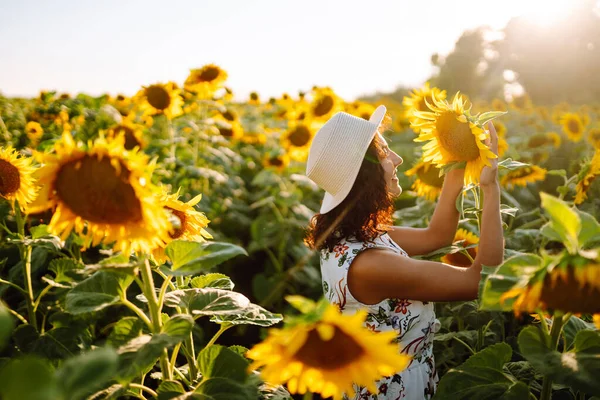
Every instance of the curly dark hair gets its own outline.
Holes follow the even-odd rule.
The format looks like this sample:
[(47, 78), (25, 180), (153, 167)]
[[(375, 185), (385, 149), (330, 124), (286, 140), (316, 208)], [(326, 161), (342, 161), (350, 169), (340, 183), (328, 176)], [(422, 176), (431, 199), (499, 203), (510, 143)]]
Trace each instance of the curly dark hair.
[[(388, 190), (383, 168), (380, 163), (375, 163), (364, 158), (355, 182), (347, 197), (332, 210), (324, 214), (317, 213), (313, 216), (307, 229), (304, 241), (309, 248), (319, 250), (327, 249), (332, 252), (334, 247), (342, 238), (354, 237), (357, 241), (369, 241), (386, 232), (393, 223), (394, 199)], [(382, 140), (376, 134), (367, 151), (371, 159), (376, 159), (385, 157)], [(385, 131), (387, 124), (383, 123), (380, 127), (379, 132)]]

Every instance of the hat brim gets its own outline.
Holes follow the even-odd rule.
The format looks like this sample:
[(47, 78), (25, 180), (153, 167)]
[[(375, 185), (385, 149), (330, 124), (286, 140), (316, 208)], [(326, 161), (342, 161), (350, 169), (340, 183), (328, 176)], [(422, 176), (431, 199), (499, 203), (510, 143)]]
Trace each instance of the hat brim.
[[(347, 197), (353, 186), (359, 171), (362, 163), (358, 162), (354, 167), (352, 174), (352, 184), (348, 185), (342, 190), (335, 195), (333, 195), (326, 191), (322, 203), (319, 213), (324, 214), (330, 211), (338, 205)], [(365, 148), (365, 154), (368, 148), (368, 147), (376, 133), (378, 128), (382, 121), (386, 113), (386, 106), (380, 105), (375, 110), (369, 118), (369, 122), (375, 124), (374, 128)]]

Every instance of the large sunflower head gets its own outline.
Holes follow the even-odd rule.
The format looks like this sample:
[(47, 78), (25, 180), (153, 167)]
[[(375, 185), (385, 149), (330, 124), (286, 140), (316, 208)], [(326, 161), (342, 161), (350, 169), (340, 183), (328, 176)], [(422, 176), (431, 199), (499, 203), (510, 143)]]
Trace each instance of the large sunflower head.
[(427, 162), (419, 161), (414, 167), (404, 172), (406, 176), (411, 176), (416, 175), (416, 179), (411, 188), (416, 191), (417, 195), (434, 202), (441, 192), (442, 184), (443, 186), (444, 176), (439, 176), (439, 169), (435, 166)]
[(353, 383), (367, 388), (373, 393), (378, 392), (375, 382), (383, 377), (405, 369), (410, 361), (410, 356), (399, 354), (397, 345), (390, 343), (395, 338), (395, 332), (373, 333), (363, 326), (367, 312), (361, 311), (351, 316), (341, 315), (335, 306), (329, 305), (318, 321), (310, 323), (306, 322), (282, 329), (270, 329), (268, 337), (262, 342), (256, 345), (246, 353), (247, 357), (254, 360), (249, 369), (264, 367), (261, 371), (262, 378), (273, 385), (286, 383), (291, 394), (303, 394), (308, 391), (321, 394), (324, 398), (333, 396), (337, 400), (341, 400), (343, 393), (354, 394)]
[(560, 124), (562, 125), (563, 131), (572, 142), (578, 142), (582, 139), (584, 130), (584, 125), (579, 115), (572, 113), (564, 113), (560, 118)]
[(185, 81), (184, 85), (185, 89), (196, 93), (200, 98), (211, 98), (217, 89), (219, 89), (226, 80), (228, 76), (227, 72), (214, 64), (208, 64), (200, 68), (191, 70), (189, 75)]
[(103, 136), (85, 146), (80, 143), (76, 143), (70, 134), (63, 133), (62, 139), (55, 143), (54, 153), (41, 155), (44, 164), (40, 170), (40, 184), (49, 186), (44, 202), (47, 207), (57, 207), (49, 224), (49, 230), (65, 239), (72, 230), (81, 235), (86, 240), (86, 246), (114, 242), (116, 248), (127, 254), (131, 251), (148, 253), (160, 244), (168, 234), (170, 227), (168, 212), (161, 206), (155, 195), (157, 189), (151, 183), (150, 175), (152, 167), (148, 162), (148, 157), (136, 149), (132, 151), (125, 150), (123, 135), (107, 142)]
[[(458, 252), (444, 255), (441, 259), (442, 262), (452, 265), (456, 266), (465, 267), (470, 267), (472, 263), (471, 259), (475, 258), (477, 254), (477, 247), (471, 247), (466, 250), (469, 254), (470, 258), (461, 252)], [(462, 246), (465, 247), (479, 243), (479, 238), (474, 234), (465, 230), (466, 229), (459, 228), (456, 232), (453, 242), (462, 241)]]
[(281, 137), (282, 146), (286, 149), (292, 159), (298, 161), (305, 161), (314, 136), (314, 132), (309, 123), (291, 123), (288, 129)]
[(576, 195), (574, 201), (575, 204), (580, 204), (587, 199), (587, 193), (592, 183), (599, 174), (600, 176), (600, 150), (597, 149), (594, 154), (590, 162), (584, 162), (581, 170), (578, 174), (576, 188)]
[(330, 88), (324, 87), (326, 88), (315, 88), (313, 91), (313, 100), (310, 106), (310, 112), (313, 119), (326, 121), (335, 113), (342, 109), (342, 101)]
[(545, 179), (547, 171), (546, 169), (539, 167), (535, 165), (531, 165), (521, 168), (511, 170), (505, 175), (501, 178), (501, 184), (509, 189), (516, 186), (521, 186), (525, 187), (528, 183), (532, 183), (538, 181), (542, 181)]
[(210, 221), (206, 217), (204, 213), (197, 211), (194, 207), (201, 199), (203, 195), (198, 195), (186, 203), (178, 200), (179, 192), (175, 194), (169, 194), (165, 192), (160, 196), (160, 204), (177, 220), (169, 232), (168, 239), (152, 251), (154, 259), (161, 263), (165, 261), (165, 254), (164, 249), (169, 242), (173, 240), (183, 240), (200, 242), (204, 242), (208, 239), (212, 239), (212, 235), (208, 232), (205, 229)]
[(182, 108), (183, 100), (180, 95), (180, 90), (175, 83), (171, 82), (165, 83), (167, 84), (158, 83), (145, 87), (137, 93), (136, 100), (140, 108), (144, 113), (146, 115), (154, 115), (163, 114), (171, 119), (181, 115), (183, 112)]
[(457, 92), (451, 104), (444, 100), (439, 100), (435, 96), (431, 97), (433, 104), (427, 103), (431, 111), (417, 111), (413, 113), (414, 119), (411, 125), (416, 127), (421, 131), (415, 141), (430, 141), (422, 147), (424, 152), (423, 161), (434, 163), (439, 167), (453, 162), (465, 162), (465, 180), (466, 184), (478, 182), (481, 171), (485, 165), (491, 166), (490, 159), (498, 158), (484, 142), (489, 134), (476, 119), (471, 117), (466, 109), (462, 97)]
[(43, 135), (44, 131), (41, 125), (37, 122), (33, 121), (29, 121), (26, 125), (25, 132), (31, 143), (33, 147), (37, 146), (40, 140)]
[(32, 159), (23, 157), (14, 149), (10, 146), (6, 147), (0, 147), (0, 196), (10, 202), (13, 207), (16, 200), (21, 210), (27, 210), (27, 205), (35, 200), (37, 193), (39, 189), (36, 185), (36, 180), (33, 175), (37, 168), (32, 166)]
[(418, 126), (413, 126), (412, 124), (416, 119), (413, 112), (425, 112), (429, 111), (426, 101), (426, 99), (435, 98), (441, 100), (446, 99), (446, 91), (436, 87), (430, 88), (429, 82), (426, 82), (422, 88), (413, 90), (409, 96), (405, 96), (402, 103), (405, 107), (405, 118), (407, 118), (415, 132), (419, 133), (420, 130)]
[(512, 307), (516, 314), (537, 312), (539, 310), (558, 310), (566, 312), (583, 313), (600, 313), (600, 260), (596, 257), (590, 258), (580, 254), (570, 254), (564, 252), (558, 255), (544, 258), (541, 266), (526, 282), (504, 293), (499, 300), (504, 303), (509, 299), (514, 300)]

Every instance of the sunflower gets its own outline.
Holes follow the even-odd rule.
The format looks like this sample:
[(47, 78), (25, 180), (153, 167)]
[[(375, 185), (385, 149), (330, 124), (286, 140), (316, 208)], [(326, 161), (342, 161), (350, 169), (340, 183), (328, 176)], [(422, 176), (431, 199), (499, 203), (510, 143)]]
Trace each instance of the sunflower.
[(406, 96), (403, 99), (402, 103), (405, 108), (405, 117), (409, 122), (411, 126), (416, 133), (419, 133), (420, 129), (416, 126), (413, 127), (413, 121), (417, 120), (414, 114), (416, 112), (429, 112), (425, 99), (434, 98), (441, 100), (446, 99), (446, 91), (435, 88), (430, 88), (429, 82), (426, 82), (424, 86), (420, 89), (414, 89), (410, 95), (410, 97)]
[(131, 109), (132, 102), (130, 98), (119, 93), (116, 97), (109, 97), (108, 102), (110, 104), (123, 116), (127, 116)]
[(108, 131), (107, 138), (112, 139), (120, 135), (124, 135), (124, 146), (126, 150), (133, 150), (136, 146), (142, 149), (147, 146), (143, 136), (142, 127), (136, 124), (131, 123), (125, 120), (124, 122), (115, 126), (111, 127)]
[(7, 147), (0, 147), (0, 196), (10, 202), (12, 207), (14, 207), (14, 201), (18, 202), (20, 209), (27, 210), (27, 205), (35, 199), (39, 189), (36, 185), (36, 180), (34, 176), (36, 168), (32, 166), (32, 159), (21, 156), (11, 145)]
[(505, 292), (500, 299), (503, 304), (508, 299), (515, 299), (512, 307), (515, 314), (536, 312), (538, 310), (560, 310), (565, 312), (584, 313), (600, 313), (600, 259), (590, 259), (578, 254), (572, 255), (565, 252), (548, 259), (540, 269), (524, 284)]
[(185, 81), (184, 84), (185, 89), (197, 93), (198, 96), (202, 98), (211, 98), (215, 91), (220, 88), (228, 76), (226, 72), (218, 66), (214, 64), (208, 64), (200, 68), (191, 70), (189, 75)]
[(286, 132), (281, 137), (282, 146), (286, 149), (289, 154), (291, 159), (298, 161), (305, 161), (314, 135), (314, 133), (309, 124), (301, 123), (292, 123)]
[(590, 144), (592, 144), (596, 149), (600, 148), (600, 127), (594, 127), (588, 131), (587, 138)]
[(204, 213), (197, 211), (194, 207), (201, 199), (203, 195), (198, 195), (186, 203), (178, 200), (179, 195), (179, 191), (173, 195), (166, 193), (161, 194), (160, 201), (164, 209), (168, 210), (178, 222), (177, 226), (169, 232), (169, 239), (165, 241), (158, 247), (153, 250), (152, 255), (159, 263), (163, 263), (165, 259), (164, 247), (172, 240), (184, 240), (189, 241), (204, 242), (208, 239), (212, 239), (212, 235), (205, 230), (209, 222)]
[(452, 162), (466, 162), (465, 173), (465, 180), (466, 184), (477, 182), (482, 169), (486, 165), (491, 166), (490, 160), (498, 157), (482, 142), (488, 137), (489, 133), (468, 119), (468, 112), (464, 107), (463, 98), (457, 92), (451, 104), (444, 100), (440, 100), (432, 95), (433, 105), (429, 104), (430, 112), (415, 111), (413, 114), (415, 118), (411, 124), (420, 130), (420, 135), (413, 140), (418, 142), (429, 141), (423, 148), (424, 152), (423, 161), (435, 163), (438, 167)]
[(136, 94), (136, 101), (145, 115), (156, 115), (163, 114), (170, 119), (177, 117), (183, 113), (182, 107), (183, 103), (183, 100), (180, 95), (180, 90), (175, 83), (171, 82), (165, 83), (167, 84), (158, 83), (145, 87)]
[(576, 205), (580, 204), (587, 199), (587, 192), (589, 189), (596, 176), (600, 175), (600, 150), (597, 149), (594, 154), (592, 160), (588, 163), (584, 164), (584, 166), (578, 175), (578, 181), (576, 185), (576, 196), (574, 202)]
[(512, 170), (502, 177), (501, 182), (502, 185), (507, 188), (510, 189), (518, 185), (525, 187), (528, 183), (532, 183), (538, 181), (542, 181), (545, 179), (547, 171), (546, 169), (539, 167), (535, 165), (530, 165), (518, 169)]
[(524, 94), (520, 96), (514, 96), (510, 104), (510, 107), (518, 111), (529, 113), (531, 110), (533, 106), (532, 102), (528, 94), (524, 93), (526, 94)]
[(25, 130), (25, 132), (27, 136), (31, 142), (34, 147), (39, 143), (39, 141), (43, 135), (44, 131), (40, 124), (37, 122), (33, 121), (29, 121), (26, 125)]
[(491, 106), (492, 110), (497, 111), (507, 111), (507, 106), (505, 102), (502, 99), (496, 98), (495, 97), (492, 101)]
[(441, 192), (442, 185), (444, 180), (444, 176), (440, 177), (439, 174), (439, 169), (432, 164), (421, 161), (419, 161), (415, 166), (404, 173), (407, 176), (411, 176), (416, 175), (417, 178), (411, 188), (417, 192), (417, 195), (425, 198), (434, 202)]
[(239, 139), (244, 136), (244, 132), (241, 124), (237, 121), (230, 122), (218, 120), (215, 121), (215, 125), (218, 130), (220, 135), (231, 140)]
[(342, 110), (342, 101), (330, 88), (324, 87), (326, 88), (314, 88), (313, 93), (313, 100), (310, 106), (310, 111), (311, 115), (314, 119), (323, 120), (323, 121), (327, 120), (335, 113)]
[(546, 134), (552, 144), (554, 148), (559, 148), (561, 145), (562, 141), (561, 136), (557, 133), (553, 131), (549, 132), (546, 133)]
[(337, 400), (342, 399), (343, 393), (354, 393), (353, 384), (364, 386), (373, 393), (378, 392), (375, 382), (383, 377), (405, 369), (410, 361), (410, 356), (398, 353), (398, 345), (390, 343), (394, 338), (395, 332), (374, 333), (363, 327), (367, 311), (361, 311), (351, 316), (341, 315), (335, 306), (329, 305), (318, 322), (302, 323), (292, 327), (281, 329), (270, 329), (267, 338), (247, 352), (246, 356), (254, 361), (249, 367), (250, 371), (262, 366), (261, 376), (267, 382), (275, 385), (286, 383), (291, 394), (303, 394), (307, 392), (320, 393), (323, 398), (332, 396)]
[(254, 91), (250, 93), (249, 96), (248, 104), (255, 105), (261, 104), (260, 103), (260, 97), (258, 93)]
[(289, 165), (290, 161), (290, 157), (287, 153), (281, 152), (267, 152), (263, 158), (263, 166), (266, 168), (273, 168), (281, 172)]
[(351, 114), (366, 120), (368, 121), (376, 107), (371, 104), (364, 102), (357, 101), (353, 103), (353, 107), (347, 111)]
[(560, 118), (560, 123), (563, 129), (569, 139), (574, 142), (579, 142), (583, 135), (584, 129), (584, 125), (579, 115), (572, 113), (564, 113)]
[(147, 253), (162, 243), (170, 228), (168, 213), (162, 207), (154, 194), (157, 190), (151, 183), (150, 175), (152, 168), (148, 163), (148, 157), (136, 149), (129, 151), (124, 150), (124, 136), (119, 136), (109, 142), (102, 136), (88, 144), (87, 148), (75, 142), (70, 134), (64, 132), (61, 139), (55, 143), (54, 153), (41, 155), (44, 164), (40, 170), (40, 184), (49, 186), (46, 199), (39, 204), (56, 208), (48, 227), (50, 231), (64, 239), (73, 231), (81, 235), (86, 241), (85, 246), (114, 242), (116, 248), (127, 254), (131, 251)]
[[(441, 259), (442, 262), (448, 264), (455, 266), (464, 267), (470, 267), (472, 263), (471, 259), (461, 252), (456, 252), (456, 253), (444, 255)], [(465, 229), (460, 228), (455, 232), (455, 237), (453, 242), (463, 241), (462, 246), (465, 247), (475, 244), (479, 244), (479, 238), (474, 234), (465, 230)], [(476, 258), (477, 252), (477, 247), (473, 247), (466, 250), (472, 259)]]

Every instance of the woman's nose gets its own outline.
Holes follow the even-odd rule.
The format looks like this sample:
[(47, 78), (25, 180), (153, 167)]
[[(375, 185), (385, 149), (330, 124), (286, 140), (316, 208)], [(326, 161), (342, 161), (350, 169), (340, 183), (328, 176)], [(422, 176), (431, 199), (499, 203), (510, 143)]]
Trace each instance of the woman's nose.
[(402, 156), (401, 158), (400, 156), (396, 154), (396, 159), (397, 157), (395, 164), (395, 166), (398, 166), (402, 164), (403, 162)]

